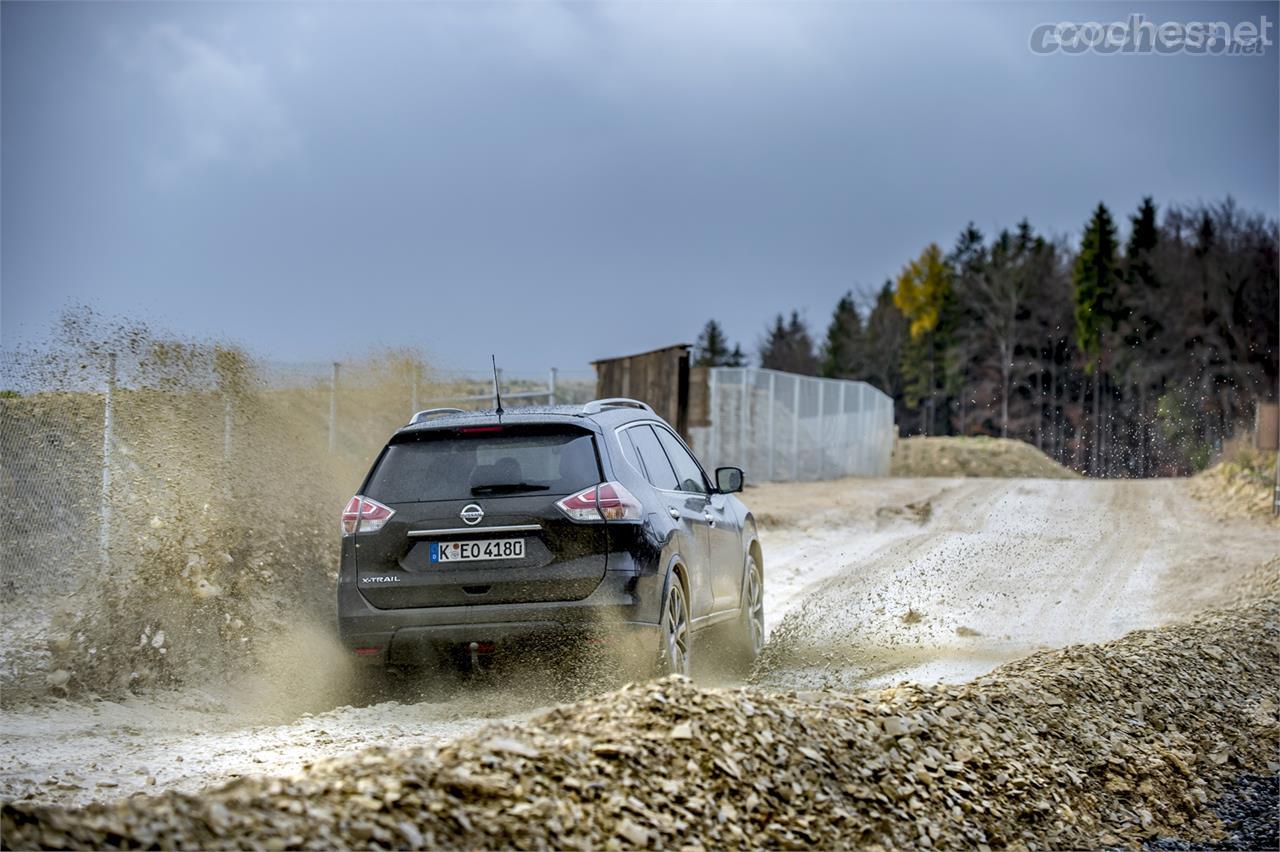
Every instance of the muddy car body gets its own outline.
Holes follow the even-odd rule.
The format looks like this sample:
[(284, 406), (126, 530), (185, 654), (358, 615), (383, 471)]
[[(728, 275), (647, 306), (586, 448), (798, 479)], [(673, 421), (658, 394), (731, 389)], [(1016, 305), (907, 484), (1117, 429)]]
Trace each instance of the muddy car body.
[(677, 433), (647, 406), (631, 400), (601, 400), (581, 406), (489, 412), (424, 411), (391, 438), (344, 514), (337, 610), (344, 645), (367, 666), (396, 667), (463, 663), (525, 645), (571, 650), (588, 642), (622, 642), (638, 661), (666, 672), (689, 672), (694, 644), (731, 662), (750, 663), (763, 641), (763, 562), (753, 517), (735, 493), (742, 489), (743, 471), (725, 467), (709, 478)]

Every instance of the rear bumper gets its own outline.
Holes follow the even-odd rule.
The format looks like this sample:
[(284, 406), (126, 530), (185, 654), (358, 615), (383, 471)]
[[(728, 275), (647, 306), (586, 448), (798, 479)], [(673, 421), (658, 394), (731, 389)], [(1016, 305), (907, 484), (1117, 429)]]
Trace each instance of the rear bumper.
[(390, 609), (375, 609), (352, 583), (338, 583), (338, 621), (341, 640), (348, 649), (360, 649), (359, 660), (368, 664), (406, 664), (432, 661), (448, 649), (473, 642), (492, 643), (499, 649), (511, 646), (551, 643), (567, 638), (608, 637), (643, 643), (656, 649), (660, 592), (655, 575), (639, 575), (630, 571), (607, 571), (599, 585), (588, 597), (575, 601)]

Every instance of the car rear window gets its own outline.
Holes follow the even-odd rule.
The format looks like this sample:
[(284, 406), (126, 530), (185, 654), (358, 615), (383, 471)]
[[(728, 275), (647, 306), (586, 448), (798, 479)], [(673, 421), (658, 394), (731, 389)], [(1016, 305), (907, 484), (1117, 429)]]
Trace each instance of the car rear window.
[(426, 433), (388, 447), (365, 489), (365, 495), (384, 503), (419, 502), (533, 494), (568, 495), (600, 482), (602, 478), (592, 435), (577, 430), (525, 432), (504, 431), (500, 433), (461, 434), (446, 432), (438, 436)]

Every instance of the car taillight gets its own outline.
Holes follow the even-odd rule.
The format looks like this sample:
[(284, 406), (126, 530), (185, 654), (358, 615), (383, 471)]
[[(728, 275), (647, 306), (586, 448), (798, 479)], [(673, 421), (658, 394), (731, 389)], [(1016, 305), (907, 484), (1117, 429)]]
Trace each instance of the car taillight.
[(351, 535), (357, 532), (373, 532), (378, 530), (395, 514), (394, 510), (371, 499), (357, 495), (351, 499), (343, 511), (341, 524), (343, 535)]
[(580, 522), (621, 521), (639, 521), (643, 516), (640, 502), (623, 486), (616, 482), (606, 482), (588, 488), (557, 502), (557, 506), (571, 519)]

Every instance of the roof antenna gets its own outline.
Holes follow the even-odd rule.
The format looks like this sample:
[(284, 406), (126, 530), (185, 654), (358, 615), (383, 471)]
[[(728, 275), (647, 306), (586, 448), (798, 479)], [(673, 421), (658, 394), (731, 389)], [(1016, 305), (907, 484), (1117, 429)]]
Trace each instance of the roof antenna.
[(496, 406), (495, 410), (500, 424), (502, 415), (504, 412), (501, 401), (500, 394), (500, 390), (498, 372), (496, 366), (496, 357), (491, 353), (491, 360), (493, 368), (494, 380), (493, 384), (495, 397)]

